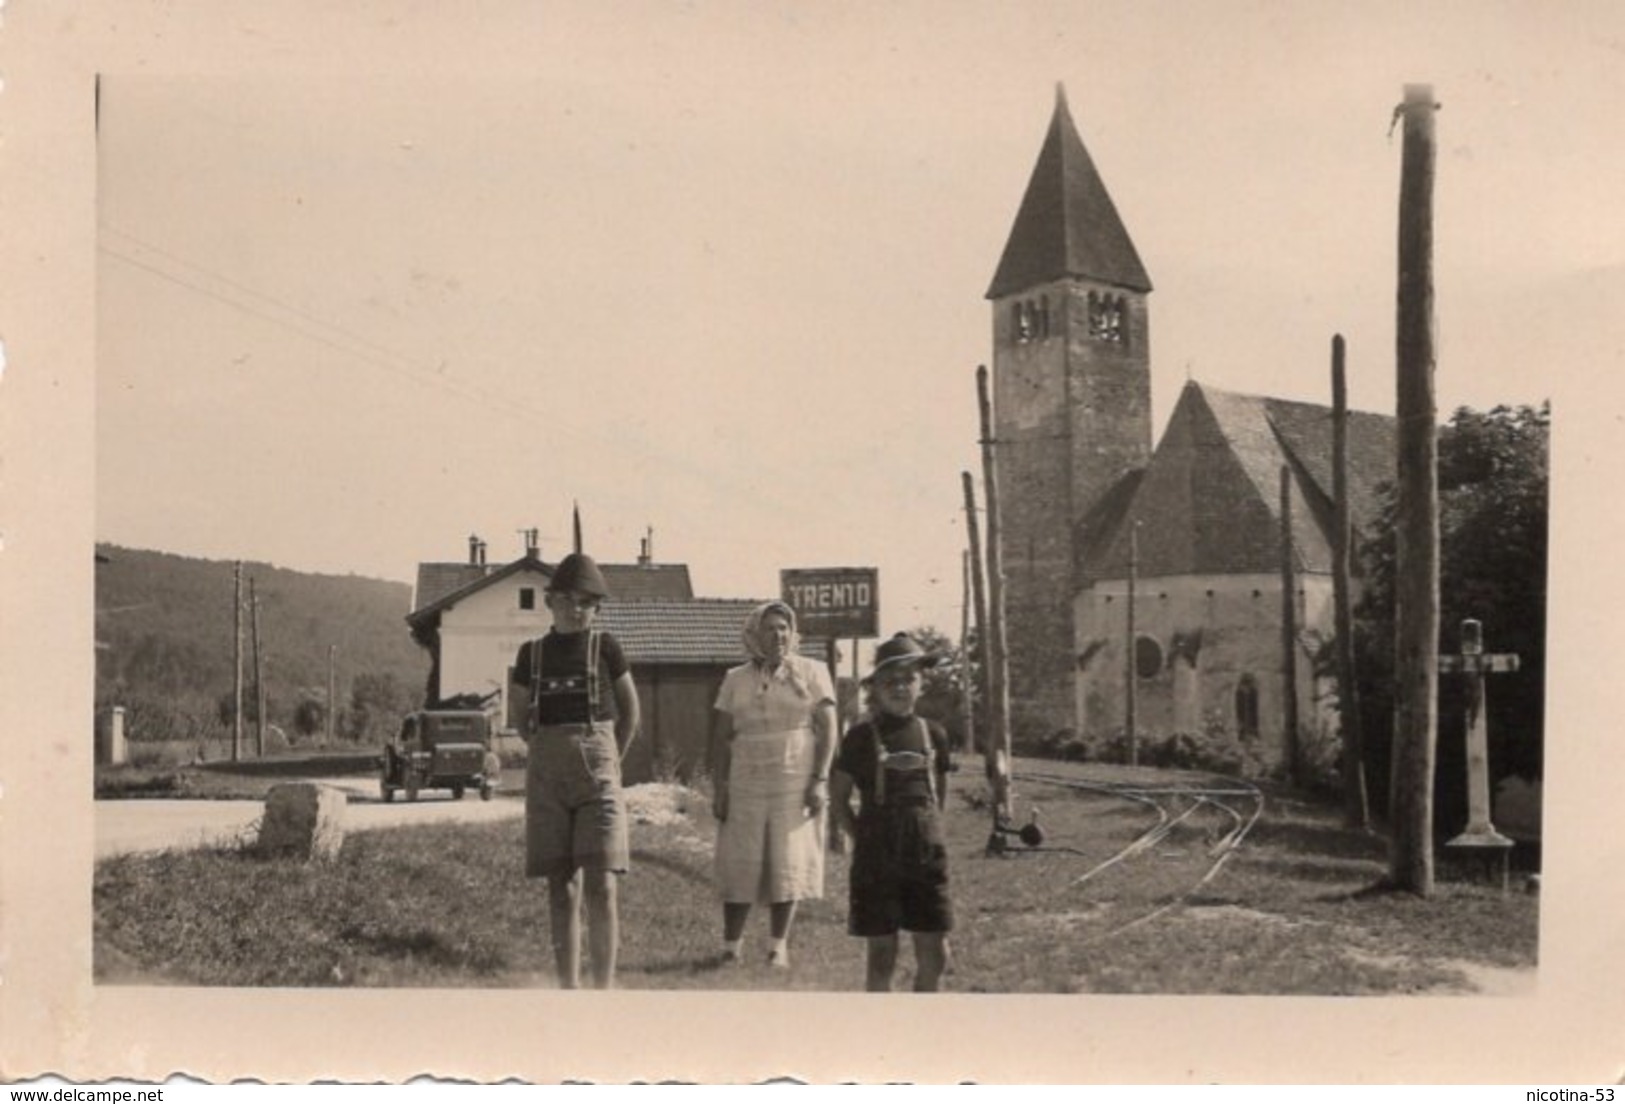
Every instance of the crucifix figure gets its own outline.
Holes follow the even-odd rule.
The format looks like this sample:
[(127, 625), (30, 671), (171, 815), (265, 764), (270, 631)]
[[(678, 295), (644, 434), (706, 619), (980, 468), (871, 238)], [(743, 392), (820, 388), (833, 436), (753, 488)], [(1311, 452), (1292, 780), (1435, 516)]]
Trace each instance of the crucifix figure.
[(1467, 679), (1466, 722), (1468, 794), (1468, 821), (1464, 832), (1447, 842), (1448, 847), (1482, 849), (1479, 854), (1500, 856), (1504, 889), (1507, 877), (1508, 855), (1514, 841), (1495, 830), (1491, 821), (1485, 686), (1487, 674), (1518, 671), (1519, 657), (1515, 654), (1484, 654), (1481, 623), (1476, 620), (1463, 620), (1460, 655), (1441, 655), (1438, 660), (1440, 673), (1461, 674)]

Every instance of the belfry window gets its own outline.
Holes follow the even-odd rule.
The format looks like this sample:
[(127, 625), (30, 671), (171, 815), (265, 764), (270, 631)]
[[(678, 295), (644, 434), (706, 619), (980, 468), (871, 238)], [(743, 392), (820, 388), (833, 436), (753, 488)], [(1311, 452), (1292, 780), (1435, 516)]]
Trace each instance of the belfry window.
[(1125, 343), (1125, 332), (1123, 319), (1124, 305), (1123, 297), (1091, 292), (1088, 296), (1088, 332), (1092, 339), (1119, 344)]
[(1048, 299), (1045, 295), (1041, 300), (1021, 300), (1012, 302), (1012, 330), (1015, 342), (1021, 344), (1047, 338), (1050, 332)]

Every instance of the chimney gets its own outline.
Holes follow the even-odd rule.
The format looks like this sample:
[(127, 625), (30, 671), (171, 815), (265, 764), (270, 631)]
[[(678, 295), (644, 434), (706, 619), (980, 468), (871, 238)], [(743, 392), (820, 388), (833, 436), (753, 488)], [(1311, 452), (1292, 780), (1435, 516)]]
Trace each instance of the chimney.
[(477, 545), (477, 561), (479, 565), (483, 567), (487, 564), (487, 542), (480, 538)]
[(531, 528), (523, 531), (525, 542), (525, 556), (530, 559), (539, 559), (539, 529)]
[(653, 566), (652, 551), (652, 527), (648, 527), (647, 534), (640, 542), (640, 553), (638, 559), (638, 566), (645, 568), (649, 568)]
[(469, 553), (469, 559), (468, 561), (470, 565), (477, 565), (481, 562), (480, 555), (480, 548), (481, 542), (479, 537), (475, 534), (471, 534), (468, 539)]

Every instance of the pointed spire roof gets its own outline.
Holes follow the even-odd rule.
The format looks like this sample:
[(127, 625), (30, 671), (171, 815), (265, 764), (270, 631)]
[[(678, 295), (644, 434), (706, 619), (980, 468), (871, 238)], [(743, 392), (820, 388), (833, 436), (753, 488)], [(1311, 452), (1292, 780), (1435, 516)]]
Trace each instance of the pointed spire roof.
[(1068, 107), (1064, 87), (1057, 85), (1056, 103), (1049, 130), (1030, 179), (1002, 257), (986, 297), (993, 299), (1065, 276), (1080, 277), (1143, 292), (1151, 291), (1151, 282), (1099, 174), (1077, 132)]

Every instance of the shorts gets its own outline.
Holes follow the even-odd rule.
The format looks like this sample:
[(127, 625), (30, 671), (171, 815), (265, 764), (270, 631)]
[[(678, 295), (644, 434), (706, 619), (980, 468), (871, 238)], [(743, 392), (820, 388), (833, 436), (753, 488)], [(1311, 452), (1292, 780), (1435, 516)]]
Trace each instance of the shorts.
[(862, 937), (885, 937), (902, 930), (918, 933), (946, 933), (953, 928), (953, 913), (949, 895), (946, 845), (936, 808), (923, 802), (887, 807), (865, 813), (858, 823), (851, 870), (848, 928), (850, 934)]
[(540, 727), (530, 738), (526, 770), (526, 877), (571, 878), (577, 869), (586, 868), (625, 873), (629, 866), (628, 816), (621, 788), (620, 758), (611, 722)]

